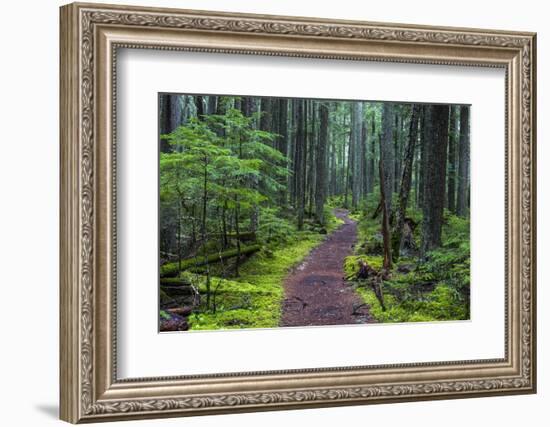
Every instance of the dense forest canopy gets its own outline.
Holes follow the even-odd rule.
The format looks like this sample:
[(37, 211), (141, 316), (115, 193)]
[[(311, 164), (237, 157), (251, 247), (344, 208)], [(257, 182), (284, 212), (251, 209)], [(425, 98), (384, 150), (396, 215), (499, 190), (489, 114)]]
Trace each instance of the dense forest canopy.
[[(426, 289), (441, 293), (437, 285), (443, 283), (455, 294), (444, 294), (465, 309), (453, 317), (468, 318), (469, 308), (469, 106), (232, 96), (160, 94), (159, 99), (160, 140), (160, 242), (161, 282), (161, 306), (175, 305), (174, 295), (193, 295), (193, 318), (199, 326), (199, 312), (207, 316), (236, 301), (229, 291), (225, 292), (226, 301), (220, 304), (221, 287), (232, 288), (234, 282), (242, 283), (242, 268), (251, 274), (255, 261), (280, 249), (291, 253), (297, 240), (313, 238), (310, 233), (323, 236), (337, 228), (343, 217), (334, 213), (343, 208), (358, 225), (358, 241), (344, 268), (350, 282), (368, 281), (383, 312), (387, 312), (388, 301), (400, 299), (389, 294), (384, 302), (382, 287), (392, 288), (397, 276), (407, 276), (413, 288), (421, 282), (429, 284)], [(459, 268), (450, 276), (440, 280), (432, 270)], [(189, 285), (191, 272), (201, 278), (190, 289), (183, 291), (183, 284)], [(387, 314), (379, 313), (379, 321), (403, 321), (387, 318)], [(179, 284), (180, 293), (168, 295)], [(161, 315), (168, 319), (172, 316), (162, 309)], [(250, 323), (242, 322), (236, 327), (249, 327)], [(275, 303), (271, 309), (280, 311)]]

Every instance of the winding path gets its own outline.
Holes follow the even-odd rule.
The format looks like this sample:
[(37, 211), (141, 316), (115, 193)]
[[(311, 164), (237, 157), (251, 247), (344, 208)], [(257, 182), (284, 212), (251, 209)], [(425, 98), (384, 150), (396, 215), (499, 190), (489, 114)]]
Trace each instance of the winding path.
[(337, 209), (334, 214), (345, 222), (340, 227), (327, 237), (325, 241), (311, 251), (304, 261), (288, 275), (285, 281), (285, 296), (281, 321), (281, 326), (312, 326), (368, 323), (373, 321), (361, 299), (351, 287), (344, 283), (343, 259), (352, 253), (353, 246), (357, 239), (357, 225), (355, 221), (349, 218), (346, 210)]

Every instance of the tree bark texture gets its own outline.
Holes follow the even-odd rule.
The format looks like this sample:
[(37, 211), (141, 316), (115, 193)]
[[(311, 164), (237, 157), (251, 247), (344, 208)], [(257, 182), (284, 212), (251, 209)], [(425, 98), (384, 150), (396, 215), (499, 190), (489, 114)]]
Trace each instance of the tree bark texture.
[(361, 186), (362, 180), (362, 172), (361, 168), (362, 164), (361, 160), (362, 124), (362, 113), (363, 111), (361, 102), (354, 102), (352, 105), (350, 142), (350, 163), (351, 167), (350, 174), (351, 185), (352, 205), (352, 209), (357, 209), (360, 196), (362, 192)]
[(470, 154), (470, 122), (470, 106), (462, 106), (460, 109), (460, 132), (458, 156), (459, 157), (458, 164), (458, 179), (457, 202), (457, 214), (463, 217), (467, 216), (469, 205), (469, 194)]
[(456, 187), (457, 165), (457, 150), (459, 139), (458, 131), (459, 127), (459, 122), (458, 124), (459, 117), (457, 113), (458, 109), (456, 106), (452, 106), (450, 111), (449, 132), (448, 159), (447, 184), (447, 208), (454, 213), (456, 212)]
[(327, 175), (326, 171), (327, 161), (328, 132), (329, 120), (329, 109), (326, 103), (322, 102), (319, 107), (319, 120), (320, 124), (319, 133), (319, 139), (317, 149), (316, 175), (315, 208), (315, 213), (317, 221), (322, 224), (325, 224), (324, 210), (325, 200), (326, 202), (327, 184), (326, 179)]
[(394, 123), (394, 105), (390, 103), (384, 103), (382, 114), (382, 129), (380, 149), (380, 159), (382, 163), (382, 171), (380, 185), (384, 187), (383, 191), (385, 195), (385, 207), (388, 214), (391, 212), (392, 198), (394, 175), (394, 162), (393, 158), (394, 142), (394, 131), (393, 127)]
[(425, 166), (425, 177), (426, 183), (423, 210), (424, 215), (423, 219), (422, 252), (423, 255), (441, 245), (441, 231), (443, 220), (443, 211), (445, 203), (447, 150), (448, 143), (449, 105), (432, 105), (427, 107), (426, 125), (428, 129), (425, 150), (426, 161)]
[(398, 259), (402, 248), (403, 238), (403, 230), (404, 224), (411, 186), (413, 167), (413, 163), (415, 151), (418, 132), (418, 121), (421, 107), (415, 104), (412, 109), (411, 115), (409, 132), (407, 145), (406, 147), (398, 201), (399, 205), (397, 210), (395, 230), (393, 234), (392, 256), (394, 261)]

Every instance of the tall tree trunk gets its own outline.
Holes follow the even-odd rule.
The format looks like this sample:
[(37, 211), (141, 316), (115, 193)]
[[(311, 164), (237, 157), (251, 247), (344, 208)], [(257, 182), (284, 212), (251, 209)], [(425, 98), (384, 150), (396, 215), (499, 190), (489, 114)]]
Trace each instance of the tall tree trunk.
[[(257, 111), (257, 98), (251, 97), (243, 97), (241, 101), (241, 111), (243, 115), (250, 118), (255, 117), (254, 115)], [(256, 203), (252, 208), (250, 214), (250, 227), (249, 232), (255, 233), (258, 227), (259, 215), (259, 207)], [(248, 180), (248, 185), (255, 190), (259, 189), (260, 184), (259, 180), (257, 176), (253, 176), (252, 178)], [(251, 128), (257, 129), (259, 124), (257, 119), (253, 118), (251, 121)]]
[(458, 176), (457, 207), (457, 214), (463, 217), (467, 216), (469, 204), (469, 191), (470, 147), (470, 126), (469, 124), (470, 106), (462, 106), (460, 109), (460, 134), (458, 156), (459, 157)]
[(425, 173), (426, 184), (423, 211), (422, 255), (425, 256), (425, 254), (441, 245), (441, 232), (443, 220), (443, 211), (445, 203), (447, 150), (448, 141), (449, 105), (432, 105), (427, 107), (426, 125), (428, 128), (428, 136), (425, 147), (427, 160), (425, 165), (426, 169)]
[(296, 128), (295, 151), (294, 171), (296, 186), (295, 190), (297, 214), (297, 221), (298, 229), (302, 230), (304, 218), (304, 196), (305, 172), (304, 168), (306, 159), (305, 154), (305, 118), (306, 112), (304, 100), (297, 100), (297, 117)]
[(207, 113), (205, 111), (204, 101), (204, 97), (202, 96), (195, 96), (195, 103), (197, 112), (197, 116), (199, 120), (202, 119), (202, 116)]
[(290, 102), (289, 110), (290, 116), (290, 129), (288, 153), (289, 157), (289, 172), (288, 179), (289, 201), (292, 207), (296, 208), (296, 159), (297, 122), (298, 100), (295, 99)]
[(301, 176), (300, 183), (300, 192), (299, 211), (298, 228), (302, 230), (305, 212), (306, 200), (307, 167), (308, 151), (307, 136), (308, 120), (308, 116), (310, 105), (305, 99), (303, 102), (304, 107), (303, 116), (303, 125), (302, 134), (303, 136), (301, 146), (301, 157), (300, 172)]
[(339, 143), (335, 148), (337, 151), (338, 160), (336, 168), (338, 172), (335, 172), (336, 179), (335, 184), (335, 193), (341, 195), (344, 191), (344, 184), (346, 181), (346, 174), (345, 151), (345, 143)]
[(251, 112), (250, 97), (242, 97), (240, 103), (240, 108), (241, 112), (245, 117), (249, 117), (251, 114)]
[(270, 98), (261, 98), (260, 111), (261, 111), (260, 124), (260, 129), (264, 131), (270, 131), (272, 126), (272, 103), (275, 101)]
[(325, 224), (324, 211), (324, 206), (326, 198), (327, 186), (326, 180), (327, 174), (326, 168), (327, 158), (326, 152), (328, 143), (329, 110), (329, 108), (325, 102), (321, 102), (319, 108), (319, 120), (320, 124), (319, 133), (319, 139), (317, 149), (316, 173), (315, 212), (317, 221), (322, 224)]
[[(271, 122), (270, 127), (268, 131), (278, 135), (280, 134), (279, 128), (280, 122), (280, 109), (279, 111), (280, 106), (279, 99), (272, 99), (271, 106)], [(279, 138), (275, 138), (274, 140), (269, 143), (274, 148), (280, 151), (280, 142)]]
[[(222, 232), (221, 240), (222, 248), (226, 249), (228, 245), (227, 215), (228, 207), (228, 201), (226, 198), (221, 208), (221, 234)], [(215, 114), (220, 115), (224, 115), (227, 110), (227, 104), (221, 102), (221, 99), (216, 99), (215, 110)], [(225, 129), (221, 128), (216, 129), (216, 134), (220, 137), (224, 137), (226, 133)], [(225, 187), (225, 179), (221, 180), (222, 187)], [(222, 147), (224, 145), (222, 142)]]
[[(241, 248), (240, 227), (239, 223), (240, 215), (240, 203), (237, 193), (234, 197), (235, 207), (235, 213), (234, 217), (235, 221), (235, 234), (237, 249), (237, 255), (235, 263), (235, 276), (239, 278), (239, 265), (241, 254)], [(243, 158), (242, 145), (242, 141), (240, 135), (238, 138), (238, 158), (241, 159)]]
[(372, 193), (374, 189), (375, 179), (375, 156), (376, 150), (376, 126), (374, 113), (372, 117), (371, 130), (370, 135), (366, 135), (366, 142), (368, 142), (370, 152), (369, 157), (367, 163), (367, 184), (366, 193), (368, 194)]
[(344, 191), (344, 206), (347, 210), (348, 206), (348, 197), (351, 184), (353, 177), (353, 141), (351, 137), (351, 133), (349, 133), (348, 139), (347, 154), (345, 174)]
[(235, 98), (234, 100), (233, 107), (234, 109), (241, 110), (242, 103), (241, 98)]
[(308, 216), (312, 216), (314, 212), (315, 180), (316, 177), (314, 169), (316, 149), (316, 143), (317, 139), (316, 130), (318, 103), (311, 100), (309, 102), (309, 118), (307, 138), (308, 144), (307, 176), (307, 188)]
[(216, 96), (212, 96), (212, 95), (207, 97), (206, 110), (206, 114), (211, 115), (209, 114), (213, 114), (216, 112), (218, 97)]
[(421, 130), (420, 153), (420, 166), (419, 189), (419, 193), (417, 203), (418, 208), (423, 208), (424, 204), (424, 200), (426, 192), (426, 180), (427, 160), (428, 158), (426, 150), (428, 135), (429, 128), (427, 122), (428, 110), (429, 106), (425, 105), (422, 107), (421, 120)]
[(357, 209), (358, 204), (361, 192), (362, 175), (361, 166), (361, 146), (360, 148), (361, 140), (363, 103), (357, 101), (352, 103), (351, 126), (350, 141), (350, 145), (352, 148), (352, 155), (350, 161), (352, 166), (350, 175), (351, 181), (352, 205), (353, 210)]
[[(347, 133), (347, 138), (345, 137), (344, 141), (339, 145), (341, 160), (341, 164), (340, 168), (341, 172), (340, 177), (340, 194), (344, 193), (344, 207), (348, 207), (349, 174), (349, 160), (350, 156), (349, 147), (350, 149), (349, 133)], [(342, 104), (340, 110), (342, 111), (341, 118), (341, 126), (342, 132), (348, 125), (347, 121), (348, 115), (348, 109), (346, 104)]]
[(204, 256), (204, 261), (206, 268), (206, 279), (207, 299), (206, 304), (208, 310), (210, 307), (210, 298), (211, 294), (210, 285), (210, 279), (208, 259), (206, 248), (207, 241), (206, 226), (207, 207), (208, 195), (208, 160), (205, 156), (204, 160), (203, 175), (203, 187), (202, 210), (201, 234)]
[(169, 121), (169, 125), (172, 131), (183, 124), (183, 97), (179, 95), (170, 95), (171, 101), (171, 112)]
[[(159, 116), (159, 131), (160, 135), (167, 134), (171, 132), (169, 123), (169, 119), (171, 112), (171, 99), (170, 95), (160, 95), (159, 98), (159, 107), (160, 111)], [(171, 146), (167, 140), (163, 139), (162, 140), (159, 135), (159, 142), (160, 152), (167, 153), (172, 151)]]
[[(183, 124), (183, 107), (181, 95), (173, 95), (165, 94), (160, 97), (160, 107), (159, 128), (161, 135), (168, 134), (174, 131), (179, 126)], [(174, 147), (171, 146), (167, 140), (160, 139), (160, 151), (166, 153), (174, 151)]]
[[(334, 171), (335, 167), (334, 166), (336, 153), (334, 151), (334, 147), (332, 143), (329, 143), (327, 149), (327, 177), (328, 181), (327, 188), (327, 196), (329, 197), (335, 194), (334, 189)], [(329, 140), (332, 140), (332, 137), (330, 135)]]
[(394, 262), (398, 260), (403, 243), (403, 232), (404, 224), (411, 186), (412, 173), (413, 169), (413, 163), (418, 132), (418, 122), (421, 106), (416, 104), (412, 108), (410, 123), (409, 136), (405, 152), (405, 156), (399, 194), (399, 205), (397, 210), (395, 230), (393, 234), (392, 254)]
[(361, 186), (361, 191), (360, 196), (362, 199), (367, 192), (369, 185), (368, 180), (367, 161), (368, 143), (367, 145), (368, 138), (367, 127), (367, 122), (364, 120), (362, 120), (361, 132), (360, 141), (360, 150), (361, 156), (360, 160), (361, 164), (361, 179), (362, 177)]
[[(288, 139), (288, 99), (279, 99), (279, 114), (278, 116), (279, 122), (278, 126), (279, 140), (278, 144), (279, 150), (287, 159), (285, 162), (287, 162), (285, 166), (290, 167), (288, 163), (288, 146), (289, 146)], [(280, 193), (280, 202), (283, 206), (287, 204), (288, 194), (288, 186), (283, 182), (281, 182), (283, 188)], [(286, 182), (286, 176), (284, 179)]]
[[(414, 175), (414, 180), (415, 198), (414, 202), (417, 207), (419, 202), (420, 182), (420, 159), (419, 150), (417, 149), (415, 153), (415, 159), (413, 163)], [(417, 131), (417, 143), (416, 146), (419, 147), (420, 145), (420, 139), (418, 136), (422, 133), (420, 128), (418, 133)], [(420, 107), (419, 112), (419, 128), (421, 124), (422, 107)]]
[(457, 163), (456, 157), (458, 142), (458, 125), (459, 117), (457, 113), (458, 111), (458, 107), (452, 106), (450, 111), (449, 132), (448, 161), (447, 192), (447, 207), (451, 212), (456, 213), (456, 185)]
[(399, 190), (399, 186), (401, 174), (401, 149), (402, 127), (403, 119), (402, 121), (403, 108), (397, 106), (394, 108), (395, 114), (395, 120), (394, 143), (395, 141), (394, 150), (394, 167), (393, 192), (397, 193)]
[(182, 109), (181, 114), (181, 124), (186, 124), (190, 119), (196, 115), (196, 109), (193, 96), (186, 95), (182, 95), (181, 98), (182, 99), (181, 106)]
[[(384, 270), (389, 271), (392, 266), (391, 241), (391, 234), (389, 222), (389, 213), (387, 199), (386, 186), (381, 184), (380, 187), (382, 218), (382, 225), (383, 247), (384, 253), (383, 266)], [(387, 171), (384, 170), (384, 163), (382, 159), (379, 160), (379, 168), (380, 182), (382, 183), (387, 182)]]
[(391, 212), (394, 173), (393, 146), (394, 104), (387, 102), (383, 104), (382, 119), (382, 131), (380, 149), (380, 158), (382, 162), (383, 176), (383, 180), (380, 181), (380, 185), (384, 187), (383, 191), (385, 195), (385, 207), (389, 216)]

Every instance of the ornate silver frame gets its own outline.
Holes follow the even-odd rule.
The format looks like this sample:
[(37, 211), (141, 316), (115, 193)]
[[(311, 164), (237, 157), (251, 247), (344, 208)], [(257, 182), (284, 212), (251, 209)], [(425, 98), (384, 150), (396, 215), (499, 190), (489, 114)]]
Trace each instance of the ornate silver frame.
[[(535, 288), (536, 283), (535, 84), (536, 35), (532, 33), (403, 25), (275, 16), (251, 15), (77, 3), (61, 7), (61, 30), (60, 133), (61, 137), (60, 346), (61, 419), (74, 423), (83, 422), (265, 410), (527, 393), (536, 391)], [(504, 359), (415, 364), (261, 372), (185, 377), (117, 380), (115, 355), (116, 279), (116, 220), (114, 175), (116, 163), (114, 155), (115, 115), (116, 51), (118, 47), (182, 50), (341, 59), (500, 67), (506, 70), (506, 211), (506, 338)]]

